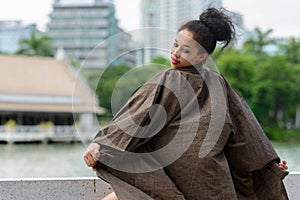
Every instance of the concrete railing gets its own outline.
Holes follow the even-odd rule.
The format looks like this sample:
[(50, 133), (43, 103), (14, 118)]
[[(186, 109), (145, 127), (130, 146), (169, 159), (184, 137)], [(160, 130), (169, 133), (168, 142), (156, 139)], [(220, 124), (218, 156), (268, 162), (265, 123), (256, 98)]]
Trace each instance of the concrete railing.
[[(107, 194), (113, 191), (110, 185), (99, 179), (91, 177), (92, 178), (68, 178), (46, 179), (45, 178), (39, 179), (12, 179), (0, 180), (0, 199), (11, 200), (9, 199), (24, 200), (41, 200), (39, 199), (48, 200), (99, 200)], [(285, 179), (284, 181), (290, 200), (300, 200), (300, 173), (290, 173)]]
[(285, 176), (284, 183), (287, 190), (288, 194), (290, 200), (300, 200), (300, 172), (293, 172), (295, 173), (290, 172), (290, 173), (286, 178)]
[(38, 179), (12, 179), (0, 180), (0, 199), (7, 200), (72, 200), (99, 200), (106, 195), (112, 191), (112, 189), (109, 184), (97, 178), (54, 178), (49, 179), (45, 178), (40, 178)]

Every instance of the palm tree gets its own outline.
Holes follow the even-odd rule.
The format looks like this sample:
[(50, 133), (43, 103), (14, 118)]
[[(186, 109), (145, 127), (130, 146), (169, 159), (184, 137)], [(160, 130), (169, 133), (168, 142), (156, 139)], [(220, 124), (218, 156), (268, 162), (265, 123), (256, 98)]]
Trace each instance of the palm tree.
[(289, 38), (287, 43), (282, 45), (281, 46), (281, 47), (287, 58), (287, 60), (293, 64), (297, 64), (300, 63), (300, 39), (296, 39), (295, 37), (290, 37), (292, 38)]
[(32, 31), (30, 34), (29, 38), (24, 38), (26, 37), (21, 38), (19, 42), (20, 48), (16, 53), (17, 54), (35, 56), (42, 56), (53, 57), (54, 55), (52, 45), (52, 39), (49, 37), (41, 33), (36, 31)]
[(294, 78), (292, 81), (295, 86), (297, 90), (295, 93), (296, 114), (295, 119), (295, 127), (298, 129), (300, 129), (300, 79), (299, 81), (300, 73), (300, 38), (290, 37), (287, 42), (288, 43), (281, 44), (280, 47), (282, 51), (286, 57), (287, 61), (290, 63), (293, 68), (294, 72)]
[(296, 90), (295, 95), (296, 114), (295, 119), (295, 127), (298, 129), (300, 129), (300, 78), (299, 80), (300, 74), (300, 65), (298, 64), (293, 64), (293, 72), (294, 76), (292, 80), (291, 80), (295, 86)]
[(275, 40), (274, 39), (270, 39), (269, 37), (273, 30), (271, 29), (269, 29), (265, 32), (264, 32), (257, 27), (254, 30), (254, 34), (245, 41), (243, 47), (245, 50), (253, 53), (259, 55), (264, 53), (262, 48), (270, 44), (274, 44), (275, 42)]

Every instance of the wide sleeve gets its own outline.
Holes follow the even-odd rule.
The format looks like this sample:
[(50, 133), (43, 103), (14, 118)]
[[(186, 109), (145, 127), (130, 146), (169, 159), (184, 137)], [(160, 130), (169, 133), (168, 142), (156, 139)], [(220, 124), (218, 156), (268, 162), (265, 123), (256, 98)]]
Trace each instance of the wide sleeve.
[(181, 111), (176, 96), (172, 90), (168, 85), (172, 82), (176, 82), (175, 70), (165, 70), (157, 75), (141, 87), (128, 101), (114, 117), (111, 122), (96, 135), (93, 141), (101, 146), (104, 145), (123, 151), (135, 151), (140, 146), (148, 141), (163, 128)]
[[(157, 134), (162, 129), (169, 124), (172, 119), (180, 112), (179, 104), (171, 87), (169, 87), (172, 82), (176, 80), (178, 73), (172, 70), (167, 70), (159, 74), (144, 85), (130, 98), (126, 104), (114, 117), (109, 125), (99, 132), (93, 142), (100, 144), (100, 161), (95, 167), (98, 177), (108, 182), (112, 187), (116, 193), (119, 199), (168, 199), (185, 200), (184, 196), (165, 172), (164, 169), (157, 160), (157, 159), (147, 152), (153, 150), (148, 149), (147, 142)], [(138, 156), (140, 152), (141, 156)]]
[(226, 155), (231, 171), (234, 183), (238, 193), (239, 199), (287, 199), (286, 192), (282, 180), (288, 173), (277, 166), (280, 160), (275, 150), (245, 100), (230, 86), (228, 82), (224, 78), (224, 83), (226, 88), (231, 120), (232, 120), (233, 128), (232, 134), (225, 148)]

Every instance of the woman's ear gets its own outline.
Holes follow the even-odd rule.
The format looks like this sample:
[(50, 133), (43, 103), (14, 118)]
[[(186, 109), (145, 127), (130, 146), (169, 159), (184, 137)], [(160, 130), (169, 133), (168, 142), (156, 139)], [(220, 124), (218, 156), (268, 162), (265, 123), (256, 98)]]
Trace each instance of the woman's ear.
[(197, 63), (199, 63), (205, 60), (206, 59), (208, 59), (206, 58), (210, 55), (206, 53), (202, 53), (200, 54), (199, 55), (197, 59)]

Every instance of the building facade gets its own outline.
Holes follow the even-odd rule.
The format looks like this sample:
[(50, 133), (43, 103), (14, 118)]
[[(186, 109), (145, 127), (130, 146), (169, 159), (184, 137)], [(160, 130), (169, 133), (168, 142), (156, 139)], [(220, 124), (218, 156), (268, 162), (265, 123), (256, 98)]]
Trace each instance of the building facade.
[(147, 46), (151, 46), (155, 47), (145, 52), (145, 60), (149, 62), (151, 59), (157, 55), (161, 55), (163, 56), (168, 53), (169, 50), (176, 34), (177, 29), (185, 22), (192, 19), (198, 19), (201, 12), (209, 6), (218, 7), (218, 8), (222, 6), (221, 0), (214, 1), (210, 0), (191, 0), (187, 1), (177, 0), (141, 0), (142, 19), (141, 23), (143, 27), (155, 27), (153, 30), (149, 29), (146, 34), (144, 39)]
[(56, 49), (62, 48), (70, 59), (75, 59), (79, 61), (84, 69), (96, 69), (107, 66), (113, 62), (116, 64), (123, 63), (130, 65), (135, 65), (135, 60), (134, 55), (120, 58), (118, 60), (121, 45), (124, 49), (131, 39), (130, 36), (123, 38), (123, 41), (119, 40), (110, 39), (114, 35), (123, 31), (118, 25), (118, 21), (115, 17), (115, 10), (113, 1), (107, 0), (91, 0), (87, 1), (63, 0), (55, 0), (53, 7), (53, 11), (50, 15), (50, 22), (48, 25), (48, 35), (52, 38)]
[[(152, 29), (148, 28), (145, 32), (143, 40), (145, 45), (147, 48), (145, 51), (145, 62), (149, 62), (154, 57), (158, 55), (169, 57), (169, 51), (176, 35), (177, 30), (182, 24), (189, 20), (194, 19), (199, 19), (199, 14), (209, 7), (222, 8), (222, 0), (190, 0), (186, 1), (176, 0), (142, 0), (141, 3), (142, 16), (141, 25), (143, 27), (155, 27)], [(248, 35), (246, 28), (244, 26), (242, 16), (238, 13), (229, 11), (228, 13), (232, 18), (236, 28), (237, 36), (236, 47), (241, 47), (243, 42)]]
[(21, 23), (21, 21), (0, 21), (0, 52), (7, 53), (15, 53), (19, 48), (19, 40), (23, 37), (28, 37), (31, 31), (36, 31), (36, 25), (34, 24), (26, 25), (26, 26)]
[(52, 58), (42, 57), (37, 57), (10, 55), (0, 55), (0, 126), (4, 126), (8, 121), (14, 121), (17, 126), (37, 126), (49, 121), (53, 126), (72, 126), (76, 123), (85, 128), (92, 128), (96, 123), (95, 114), (101, 114), (105, 111), (98, 106), (98, 102), (90, 88), (83, 80), (72, 68), (65, 63)]

